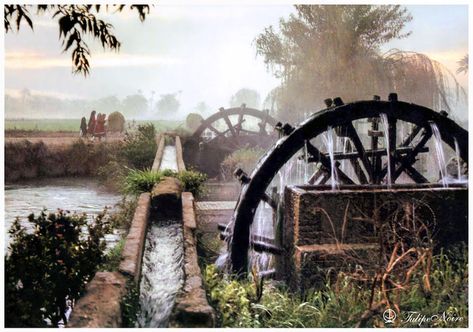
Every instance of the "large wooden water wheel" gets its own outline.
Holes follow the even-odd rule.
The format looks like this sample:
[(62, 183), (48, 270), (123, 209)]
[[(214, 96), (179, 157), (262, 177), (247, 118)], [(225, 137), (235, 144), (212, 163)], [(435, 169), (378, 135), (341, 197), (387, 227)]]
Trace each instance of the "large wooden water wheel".
[[(250, 229), (258, 207), (262, 200), (274, 208), (278, 205), (272, 200), (271, 184), (279, 178), (287, 177), (283, 171), (290, 160), (296, 158), (306, 164), (304, 175), (297, 184), (324, 185), (331, 183), (337, 186), (359, 186), (394, 185), (398, 183), (418, 183), (424, 186), (439, 182), (439, 173), (436, 169), (435, 160), (423, 156), (433, 158), (443, 151), (431, 151), (438, 149), (450, 149), (451, 154), (457, 155), (459, 164), (468, 162), (468, 132), (449, 118), (445, 112), (438, 113), (426, 107), (399, 101), (396, 94), (390, 94), (388, 101), (381, 101), (377, 96), (372, 100), (344, 104), (340, 98), (326, 101), (327, 108), (315, 113), (295, 128), (288, 124), (277, 125), (282, 137), (269, 149), (249, 176), (240, 170), (236, 174), (243, 184), (230, 228), (226, 230), (228, 234), (231, 264), (233, 272), (238, 273), (245, 272), (248, 264), (248, 251), (253, 244), (253, 240), (250, 236)], [(272, 247), (255, 243), (263, 250), (270, 251)], [(446, 176), (444, 167), (439, 167), (442, 177)], [(341, 147), (336, 148), (336, 143), (342, 141)]]
[(269, 147), (274, 141), (277, 135), (273, 130), (277, 120), (270, 116), (268, 111), (260, 111), (243, 105), (240, 107), (225, 109), (221, 108), (215, 113), (203, 121), (190, 138), (186, 142), (184, 146), (184, 155), (186, 164), (205, 172), (211, 177), (217, 176), (220, 172), (220, 164), (227, 155), (239, 149), (246, 147), (261, 147), (265, 149)]

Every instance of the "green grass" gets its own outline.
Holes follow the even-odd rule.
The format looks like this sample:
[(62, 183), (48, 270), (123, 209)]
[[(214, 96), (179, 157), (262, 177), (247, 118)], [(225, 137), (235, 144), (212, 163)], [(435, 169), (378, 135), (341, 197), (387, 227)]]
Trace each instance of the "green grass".
[(195, 197), (201, 194), (205, 191), (204, 183), (207, 179), (206, 175), (197, 171), (189, 170), (177, 172), (171, 170), (153, 171), (149, 169), (142, 170), (130, 169), (124, 180), (124, 184), (122, 189), (125, 194), (139, 195), (141, 193), (146, 192), (150, 192), (155, 184), (161, 182), (166, 177), (172, 177), (176, 178), (181, 182), (184, 191), (190, 191)]
[[(219, 327), (264, 328), (278, 327), (303, 328), (352, 327), (356, 326), (367, 309), (371, 294), (369, 285), (358, 283), (342, 273), (334, 282), (329, 282), (322, 288), (309, 290), (305, 295), (290, 292), (284, 285), (273, 282), (265, 282), (262, 297), (259, 289), (262, 281), (249, 275), (248, 279), (238, 281), (216, 270), (215, 265), (208, 265), (204, 270), (206, 289), (211, 303), (217, 312)], [(449, 317), (462, 318), (456, 321), (447, 321), (440, 319), (421, 323), (421, 327), (468, 327), (468, 254), (467, 247), (463, 246), (456, 252), (442, 253), (433, 257), (430, 281), (433, 291), (427, 295), (420, 286), (424, 275), (418, 272), (411, 280), (410, 286), (401, 293), (399, 301), (400, 317), (394, 324), (385, 324), (381, 314), (387, 308), (382, 305), (380, 311), (367, 319), (366, 327), (419, 327), (418, 323), (406, 320), (408, 312), (417, 312), (426, 317), (445, 314)], [(377, 289), (373, 297), (379, 301), (381, 295)]]
[[(5, 119), (5, 130), (8, 131), (12, 130), (29, 131), (56, 131), (75, 132), (79, 132), (80, 119)], [(138, 120), (134, 122), (136, 126), (147, 123), (153, 123), (157, 131), (161, 131), (172, 130), (184, 124), (184, 121), (154, 120)], [(125, 128), (134, 121), (132, 120), (125, 122)]]

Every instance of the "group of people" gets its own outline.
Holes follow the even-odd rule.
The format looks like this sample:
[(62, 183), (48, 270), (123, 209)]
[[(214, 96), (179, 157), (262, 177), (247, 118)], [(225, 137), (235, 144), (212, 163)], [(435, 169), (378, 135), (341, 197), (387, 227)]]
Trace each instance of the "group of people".
[(97, 137), (100, 141), (101, 138), (106, 136), (106, 130), (105, 126), (106, 118), (106, 114), (99, 113), (96, 117), (96, 112), (94, 109), (91, 113), (88, 124), (84, 116), (81, 120), (80, 131), (81, 137), (88, 138), (89, 134), (93, 141)]

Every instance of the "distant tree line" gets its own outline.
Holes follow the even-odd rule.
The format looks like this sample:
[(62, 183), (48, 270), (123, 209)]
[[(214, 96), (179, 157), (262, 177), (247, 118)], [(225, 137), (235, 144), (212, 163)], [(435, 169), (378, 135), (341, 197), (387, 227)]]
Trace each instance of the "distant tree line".
[(114, 95), (96, 99), (78, 99), (76, 98), (64, 99), (52, 96), (33, 94), (27, 89), (23, 89), (17, 97), (7, 93), (5, 95), (5, 114), (6, 118), (13, 118), (58, 117), (79, 118), (94, 109), (99, 112), (109, 114), (116, 111), (120, 112), (128, 119), (142, 117), (146, 115), (159, 116), (163, 116), (175, 113), (179, 110), (180, 104), (177, 93), (172, 94), (164, 94), (155, 102), (151, 99), (146, 98), (141, 91), (121, 98)]

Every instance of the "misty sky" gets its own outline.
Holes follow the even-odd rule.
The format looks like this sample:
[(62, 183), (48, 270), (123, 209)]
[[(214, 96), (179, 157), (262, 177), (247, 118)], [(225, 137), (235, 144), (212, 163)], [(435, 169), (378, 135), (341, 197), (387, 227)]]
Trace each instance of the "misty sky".
[[(258, 90), (263, 101), (267, 93), (279, 83), (266, 68), (261, 57), (256, 57), (254, 39), (266, 26), (278, 24), (279, 17), (286, 17), (295, 10), (289, 5), (223, 5), (203, 6), (182, 5), (178, 6), (155, 6), (145, 22), (141, 23), (135, 13), (101, 14), (100, 17), (114, 24), (116, 37), (123, 43), (119, 53), (104, 51), (95, 43), (88, 40), (93, 52), (91, 62), (91, 76), (71, 75), (70, 53), (63, 54), (59, 40), (57, 22), (50, 19), (50, 15), (35, 16), (35, 28), (34, 32), (24, 25), (19, 33), (8, 33), (5, 37), (5, 93), (15, 94), (23, 88), (29, 88), (33, 93), (51, 95), (67, 98), (99, 98), (115, 94), (120, 99), (141, 90), (148, 99), (152, 91), (156, 92), (155, 100), (162, 94), (181, 91), (179, 98), (181, 103), (180, 116), (193, 111), (197, 102), (204, 101), (214, 109), (228, 106), (230, 96), (243, 87)], [(441, 62), (454, 73), (457, 67), (456, 62), (468, 52), (468, 6), (407, 6), (414, 18), (405, 29), (414, 32), (408, 38), (390, 43), (384, 49), (396, 48), (422, 52)], [(467, 88), (467, 76), (462, 74), (456, 77)]]

